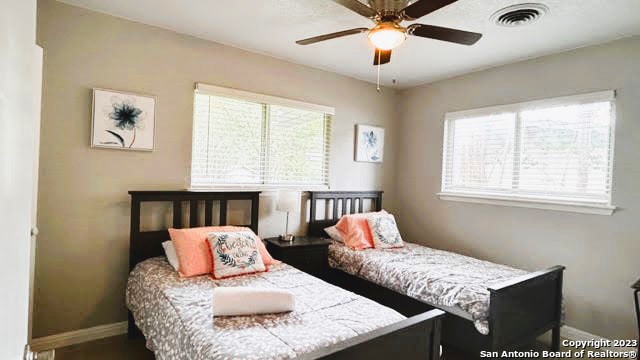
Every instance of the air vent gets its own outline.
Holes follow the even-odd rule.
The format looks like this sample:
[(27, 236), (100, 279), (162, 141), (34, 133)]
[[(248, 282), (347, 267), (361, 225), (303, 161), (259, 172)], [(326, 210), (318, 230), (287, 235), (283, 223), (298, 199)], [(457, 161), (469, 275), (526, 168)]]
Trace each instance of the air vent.
[(508, 27), (515, 27), (529, 24), (538, 20), (549, 11), (548, 7), (542, 4), (535, 4), (530, 3), (526, 4), (521, 4), (507, 7), (500, 10), (493, 14), (490, 20), (501, 26)]

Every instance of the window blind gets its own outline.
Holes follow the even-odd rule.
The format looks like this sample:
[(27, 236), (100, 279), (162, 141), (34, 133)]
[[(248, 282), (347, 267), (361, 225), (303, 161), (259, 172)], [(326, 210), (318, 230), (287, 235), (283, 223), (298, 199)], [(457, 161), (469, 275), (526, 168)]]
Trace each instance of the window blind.
[(496, 195), (504, 197), (611, 204), (614, 125), (614, 91), (597, 93), (517, 104), (446, 114), (445, 125), (442, 189), (443, 193), (481, 195)]
[(329, 186), (329, 152), (330, 146), (331, 114), (324, 111), (322, 107), (316, 108), (312, 105), (306, 106), (294, 101), (279, 101), (275, 98), (266, 96), (262, 100), (258, 94), (238, 95), (238, 91), (234, 90), (226, 93), (215, 86), (215, 91), (196, 90), (194, 104), (194, 122), (191, 173), (191, 188), (231, 187), (240, 186), (254, 187), (267, 186)]

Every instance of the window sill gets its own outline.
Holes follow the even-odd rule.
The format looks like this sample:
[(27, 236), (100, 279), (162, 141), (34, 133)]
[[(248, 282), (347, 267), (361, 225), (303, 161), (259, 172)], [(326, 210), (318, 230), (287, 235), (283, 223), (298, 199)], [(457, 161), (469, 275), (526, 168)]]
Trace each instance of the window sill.
[(612, 215), (616, 208), (615, 206), (603, 204), (574, 201), (567, 201), (540, 199), (533, 199), (494, 195), (482, 195), (459, 193), (442, 192), (437, 194), (440, 200), (463, 202), (493, 205), (517, 207), (529, 208), (560, 211), (589, 214), (604, 215)]

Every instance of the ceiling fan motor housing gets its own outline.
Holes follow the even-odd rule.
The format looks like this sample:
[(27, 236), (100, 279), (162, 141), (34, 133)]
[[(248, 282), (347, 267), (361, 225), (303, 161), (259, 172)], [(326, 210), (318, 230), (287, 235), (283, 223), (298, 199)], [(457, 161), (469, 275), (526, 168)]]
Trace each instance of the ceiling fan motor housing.
[(386, 12), (391, 13), (396, 13), (400, 11), (406, 7), (410, 2), (409, 0), (368, 0), (369, 5), (374, 9), (379, 12), (384, 13)]

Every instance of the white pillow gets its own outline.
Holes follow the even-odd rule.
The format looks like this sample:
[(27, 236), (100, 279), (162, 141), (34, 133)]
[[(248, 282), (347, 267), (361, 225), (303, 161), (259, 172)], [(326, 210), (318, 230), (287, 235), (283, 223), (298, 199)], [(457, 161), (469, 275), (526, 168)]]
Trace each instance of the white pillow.
[(330, 227), (324, 228), (324, 231), (328, 234), (331, 239), (337, 242), (344, 243), (341, 232), (337, 229), (335, 225)]
[(396, 224), (394, 216), (392, 214), (384, 213), (376, 213), (367, 217), (367, 220), (372, 236), (374, 243), (374, 248), (392, 248), (403, 247), (404, 245), (403, 241)]
[(213, 274), (214, 278), (219, 279), (234, 276), (259, 272), (263, 272), (267, 270), (259, 251), (258, 242), (261, 241), (253, 232), (243, 231), (245, 232), (212, 232), (208, 234), (208, 239), (213, 259)]
[(243, 286), (224, 287), (220, 286), (213, 289), (213, 306), (212, 308), (214, 316), (235, 316), (289, 312), (295, 310), (295, 299), (293, 294), (288, 290), (273, 288), (262, 288)]
[(170, 265), (177, 271), (179, 271), (179, 261), (173, 244), (171, 240), (169, 240), (162, 243), (165, 253), (166, 256)]

